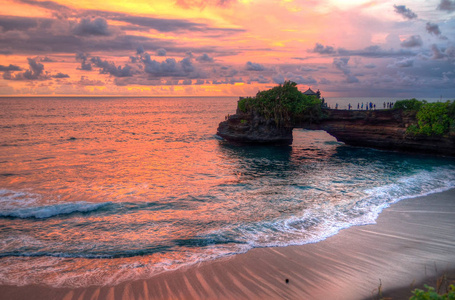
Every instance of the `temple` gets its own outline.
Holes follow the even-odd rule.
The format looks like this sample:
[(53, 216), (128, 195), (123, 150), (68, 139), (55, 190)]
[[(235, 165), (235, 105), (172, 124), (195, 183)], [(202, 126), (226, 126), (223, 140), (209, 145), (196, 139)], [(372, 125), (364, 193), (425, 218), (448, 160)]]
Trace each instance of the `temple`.
[(319, 92), (319, 88), (317, 92), (315, 92), (310, 88), (309, 88), (304, 92), (303, 93), (304, 95), (317, 96), (320, 100), (321, 95), (320, 90)]

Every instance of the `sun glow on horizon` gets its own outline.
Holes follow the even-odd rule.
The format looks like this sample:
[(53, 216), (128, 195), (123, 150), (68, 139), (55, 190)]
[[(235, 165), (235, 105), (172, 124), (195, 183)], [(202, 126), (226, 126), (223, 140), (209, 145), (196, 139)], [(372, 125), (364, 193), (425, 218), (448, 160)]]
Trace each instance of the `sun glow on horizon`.
[[(154, 93), (173, 95), (194, 94), (206, 95), (210, 93), (229, 95), (257, 90), (264, 85), (272, 86), (286, 80), (292, 80), (303, 86), (312, 86), (332, 94), (347, 95), (352, 91), (366, 95), (395, 93), (412, 95), (416, 87), (426, 92), (441, 88), (455, 94), (454, 58), (453, 53), (455, 29), (451, 24), (455, 22), (454, 13), (439, 11), (438, 0), (426, 1), (404, 1), (405, 6), (386, 1), (355, 0), (347, 2), (338, 0), (312, 1), (294, 0), (235, 0), (225, 1), (195, 0), (181, 0), (171, 3), (140, 0), (134, 1), (34, 1), (4, 0), (4, 16), (0, 22), (0, 95), (43, 94), (107, 94)], [(425, 68), (438, 71), (424, 72)], [(390, 89), (390, 81), (396, 84)]]

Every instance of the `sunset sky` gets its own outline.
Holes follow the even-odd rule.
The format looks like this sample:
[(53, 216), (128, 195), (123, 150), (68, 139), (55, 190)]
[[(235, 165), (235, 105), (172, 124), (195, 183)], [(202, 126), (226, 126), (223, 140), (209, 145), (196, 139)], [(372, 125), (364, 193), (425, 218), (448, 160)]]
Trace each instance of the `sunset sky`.
[(325, 97), (426, 97), (455, 99), (455, 0), (404, 0), (400, 1), (330, 0), (178, 0), (163, 1), (143, 0), (65, 0), (46, 1), (24, 0), (0, 0), (0, 95), (135, 95), (142, 96), (251, 95), (287, 80), (296, 81), (302, 91), (310, 86), (314, 90), (320, 89)]

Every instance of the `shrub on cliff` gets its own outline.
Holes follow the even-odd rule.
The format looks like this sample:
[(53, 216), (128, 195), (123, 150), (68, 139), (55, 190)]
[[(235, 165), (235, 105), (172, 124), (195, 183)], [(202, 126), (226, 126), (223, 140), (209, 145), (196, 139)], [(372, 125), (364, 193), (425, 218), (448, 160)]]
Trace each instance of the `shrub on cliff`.
[(418, 134), (431, 136), (432, 135), (439, 135), (437, 136), (445, 135), (451, 132), (455, 132), (455, 101), (429, 103), (425, 100), (421, 101), (414, 99), (406, 100), (397, 101), (393, 109), (399, 109), (415, 111), (416, 113), (416, 124), (412, 124), (407, 128), (407, 132), (413, 134), (418, 135)]
[(291, 126), (297, 121), (316, 122), (322, 118), (321, 100), (315, 96), (311, 96), (305, 95), (297, 89), (297, 84), (287, 80), (284, 84), (277, 86), (269, 90), (258, 92), (255, 97), (249, 97), (239, 100), (238, 105), (238, 109), (244, 113), (255, 112), (268, 119), (273, 119), (277, 125), (286, 127)]
[(419, 111), (422, 106), (426, 101), (420, 101), (414, 98), (412, 99), (400, 100), (396, 102), (393, 106), (394, 109), (410, 110)]

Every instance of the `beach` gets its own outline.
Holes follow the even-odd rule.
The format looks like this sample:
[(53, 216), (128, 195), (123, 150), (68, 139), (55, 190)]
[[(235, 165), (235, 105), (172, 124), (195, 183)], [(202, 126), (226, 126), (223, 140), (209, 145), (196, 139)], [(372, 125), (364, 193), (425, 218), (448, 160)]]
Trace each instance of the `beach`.
[(42, 286), (0, 286), (0, 299), (201, 299), (376, 299), (381, 284), (382, 295), (394, 299), (408, 298), (411, 289), (424, 283), (435, 286), (437, 277), (447, 273), (450, 282), (455, 267), (455, 189), (452, 190), (401, 201), (384, 210), (377, 219), (377, 224), (352, 227), (342, 230), (337, 234), (318, 243), (296, 246), (261, 248), (256, 248), (245, 253), (172, 271), (162, 273), (149, 279), (123, 283), (115, 286), (95, 286), (77, 289), (53, 288)]

